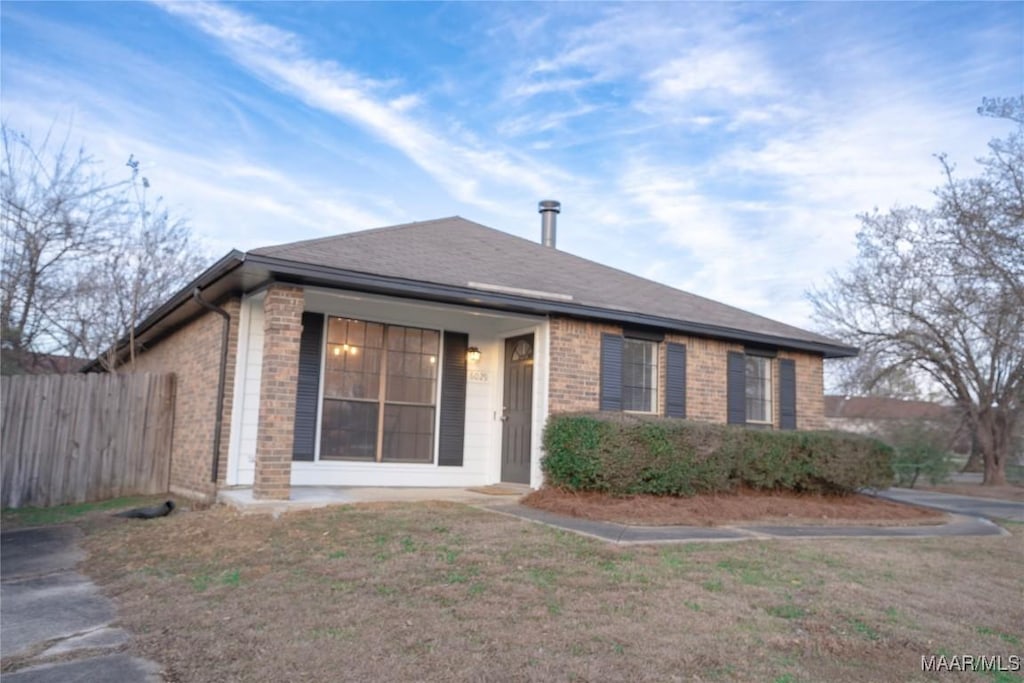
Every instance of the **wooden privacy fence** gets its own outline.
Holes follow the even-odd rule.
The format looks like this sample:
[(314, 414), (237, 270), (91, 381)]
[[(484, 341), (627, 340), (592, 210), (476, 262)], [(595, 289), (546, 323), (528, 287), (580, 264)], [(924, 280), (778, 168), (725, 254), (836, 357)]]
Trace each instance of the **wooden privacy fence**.
[(3, 507), (48, 506), (105, 499), (119, 496), (160, 493), (168, 490), (174, 409), (174, 376), (149, 374), (79, 374), (3, 377), (0, 381), (0, 449), (0, 503)]

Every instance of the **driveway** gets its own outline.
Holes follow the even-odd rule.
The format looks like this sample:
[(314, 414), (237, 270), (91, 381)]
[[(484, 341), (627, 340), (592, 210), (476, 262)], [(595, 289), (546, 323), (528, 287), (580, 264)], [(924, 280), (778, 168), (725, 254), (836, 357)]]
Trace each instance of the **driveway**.
[(912, 489), (893, 488), (873, 494), (878, 497), (894, 501), (932, 508), (963, 515), (982, 517), (989, 519), (1003, 519), (1018, 522), (1024, 522), (1024, 503)]
[(111, 625), (117, 616), (112, 602), (101, 594), (97, 586), (73, 569), (85, 555), (76, 545), (82, 533), (73, 527), (61, 526), (3, 532), (0, 536), (0, 656), (5, 668), (14, 663), (20, 668), (3, 676), (4, 683), (68, 683), (94, 681), (117, 683), (145, 683), (163, 681), (158, 664), (119, 652), (131, 639), (128, 633)]

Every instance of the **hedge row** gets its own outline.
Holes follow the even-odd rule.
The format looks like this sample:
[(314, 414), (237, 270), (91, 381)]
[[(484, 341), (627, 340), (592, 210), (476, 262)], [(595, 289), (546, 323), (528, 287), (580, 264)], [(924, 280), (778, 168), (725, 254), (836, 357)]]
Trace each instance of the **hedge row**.
[(740, 485), (757, 489), (831, 493), (851, 492), (860, 488), (887, 488), (892, 482), (892, 449), (876, 439), (832, 432), (782, 431), (759, 430), (666, 418), (607, 413), (557, 415), (550, 417), (543, 436), (545, 455), (541, 464), (549, 485), (574, 490), (600, 491), (618, 495), (650, 494), (682, 496), (735, 490)]

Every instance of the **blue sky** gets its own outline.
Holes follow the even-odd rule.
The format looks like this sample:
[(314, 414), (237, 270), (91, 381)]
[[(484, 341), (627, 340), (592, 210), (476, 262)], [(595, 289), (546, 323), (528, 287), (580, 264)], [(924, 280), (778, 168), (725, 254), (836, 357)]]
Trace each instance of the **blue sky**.
[(990, 139), (1008, 132), (1010, 122), (981, 118), (975, 112), (982, 97), (1024, 94), (1024, 3), (605, 4), (601, 3), (28, 3), (2, 3), (2, 110), (7, 125), (40, 137), (52, 123), (73, 125), (73, 135), (116, 176), (131, 153), (143, 161), (143, 172), (176, 211), (189, 217), (211, 254), (455, 214), (530, 239), (539, 240), (538, 199), (561, 200), (558, 245), (564, 250), (794, 324), (810, 325), (804, 291), (854, 256), (858, 212), (929, 201), (942, 178), (933, 154), (945, 151), (968, 174)]

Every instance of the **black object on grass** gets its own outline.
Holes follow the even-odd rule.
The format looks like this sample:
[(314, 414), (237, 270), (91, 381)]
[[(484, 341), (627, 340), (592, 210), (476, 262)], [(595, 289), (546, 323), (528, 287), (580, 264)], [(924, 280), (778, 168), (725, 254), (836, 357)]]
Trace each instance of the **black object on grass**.
[(175, 509), (175, 504), (171, 499), (158, 506), (135, 508), (120, 512), (115, 515), (120, 517), (140, 519), (151, 519), (168, 515)]

